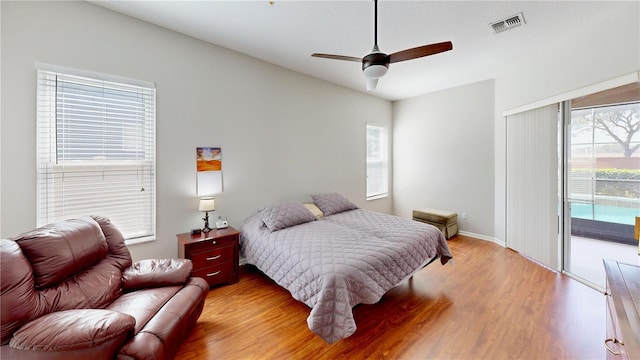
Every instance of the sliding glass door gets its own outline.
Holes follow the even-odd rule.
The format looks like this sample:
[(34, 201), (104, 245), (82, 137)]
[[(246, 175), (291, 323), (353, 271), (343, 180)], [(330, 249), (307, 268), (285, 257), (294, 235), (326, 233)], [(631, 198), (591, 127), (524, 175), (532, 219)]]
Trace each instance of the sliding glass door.
[(634, 238), (635, 217), (640, 216), (640, 87), (638, 83), (628, 85), (579, 98), (563, 103), (564, 139), (564, 202), (563, 206), (564, 230), (564, 271), (598, 287), (604, 288), (605, 277), (602, 259), (607, 258), (633, 264), (640, 264), (638, 243)]

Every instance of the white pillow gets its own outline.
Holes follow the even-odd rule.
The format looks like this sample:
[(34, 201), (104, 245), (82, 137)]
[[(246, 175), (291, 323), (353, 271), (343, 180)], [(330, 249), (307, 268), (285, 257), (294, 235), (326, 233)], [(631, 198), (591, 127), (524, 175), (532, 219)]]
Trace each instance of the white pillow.
[(323, 216), (323, 212), (319, 209), (317, 205), (313, 203), (305, 203), (304, 206), (317, 218), (322, 218)]

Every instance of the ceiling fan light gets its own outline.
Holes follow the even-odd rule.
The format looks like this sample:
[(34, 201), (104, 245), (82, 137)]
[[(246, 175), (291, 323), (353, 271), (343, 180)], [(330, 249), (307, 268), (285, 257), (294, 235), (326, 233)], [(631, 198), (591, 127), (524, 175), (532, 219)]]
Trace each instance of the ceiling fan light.
[(388, 69), (388, 67), (383, 65), (370, 65), (363, 70), (365, 76), (369, 79), (376, 79), (380, 78), (385, 75)]
[(367, 91), (369, 91), (373, 90), (377, 87), (378, 79), (374, 79), (368, 78), (366, 83), (367, 89)]

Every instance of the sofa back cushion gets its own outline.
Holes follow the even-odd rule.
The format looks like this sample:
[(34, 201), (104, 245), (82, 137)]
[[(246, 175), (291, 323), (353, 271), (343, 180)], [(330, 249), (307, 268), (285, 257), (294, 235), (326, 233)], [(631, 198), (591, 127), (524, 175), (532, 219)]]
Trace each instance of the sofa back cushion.
[(1, 279), (0, 284), (1, 288), (0, 297), (1, 323), (0, 340), (3, 346), (8, 342), (13, 332), (29, 320), (34, 317), (39, 303), (38, 297), (34, 289), (33, 274), (30, 266), (16, 242), (3, 238), (0, 242), (0, 269)]
[(52, 286), (96, 264), (107, 255), (108, 247), (105, 237), (98, 223), (90, 217), (83, 217), (50, 224), (20, 235), (12, 240), (16, 241), (29, 261), (34, 272), (35, 287), (41, 289)]
[(131, 265), (132, 260), (121, 233), (107, 218), (95, 216), (59, 222), (42, 227), (0, 242), (1, 292), (0, 302), (1, 320), (1, 340), (3, 345), (7, 343), (14, 332), (27, 322), (50, 313), (72, 309), (89, 308), (99, 309), (105, 307), (122, 295), (122, 271)]
[(107, 218), (99, 216), (92, 216), (90, 217), (99, 224), (106, 239), (108, 246), (108, 252), (107, 259), (121, 270), (131, 266), (132, 260), (130, 253), (125, 243), (125, 240), (122, 234), (112, 222)]

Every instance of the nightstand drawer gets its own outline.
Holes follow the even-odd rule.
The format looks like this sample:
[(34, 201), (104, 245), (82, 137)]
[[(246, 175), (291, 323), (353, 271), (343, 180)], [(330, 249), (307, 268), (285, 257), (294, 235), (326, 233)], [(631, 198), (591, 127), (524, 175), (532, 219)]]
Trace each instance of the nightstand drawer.
[(235, 236), (225, 236), (224, 237), (212, 238), (206, 238), (197, 242), (192, 243), (188, 245), (188, 248), (191, 253), (208, 250), (214, 247), (229, 245), (233, 245), (235, 241)]
[(234, 247), (232, 243), (227, 246), (213, 248), (209, 247), (206, 251), (194, 252), (191, 255), (191, 259), (193, 263), (193, 269), (194, 271), (211, 266), (225, 262), (231, 262), (234, 257)]
[(231, 227), (223, 229), (213, 229), (209, 232), (196, 234), (185, 233), (177, 235), (179, 246), (178, 253), (180, 258), (191, 259), (193, 266), (191, 276), (200, 277), (204, 279), (208, 282), (209, 286), (213, 286), (225, 283), (230, 284), (239, 282), (239, 232)]
[(214, 285), (222, 282), (226, 282), (236, 274), (233, 273), (234, 269), (233, 263), (229, 261), (201, 269), (192, 271), (192, 276), (196, 277), (200, 277), (206, 280), (210, 285)]

